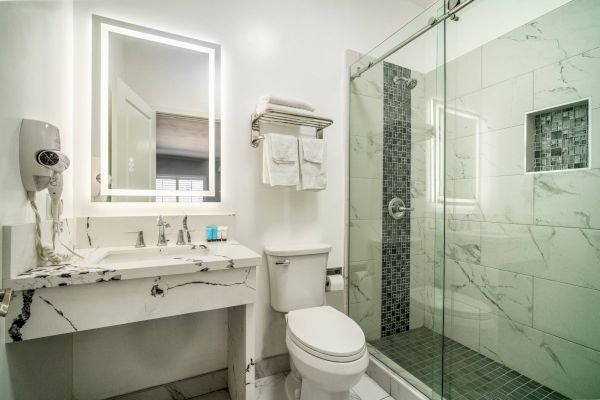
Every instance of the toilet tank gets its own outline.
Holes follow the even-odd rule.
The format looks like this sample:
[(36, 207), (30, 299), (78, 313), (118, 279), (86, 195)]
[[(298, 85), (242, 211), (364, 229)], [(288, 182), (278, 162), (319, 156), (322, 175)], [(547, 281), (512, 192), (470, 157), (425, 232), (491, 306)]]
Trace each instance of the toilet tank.
[(331, 246), (327, 244), (268, 246), (265, 249), (269, 272), (271, 305), (276, 311), (287, 312), (299, 309), (320, 306), (324, 304), (327, 261)]

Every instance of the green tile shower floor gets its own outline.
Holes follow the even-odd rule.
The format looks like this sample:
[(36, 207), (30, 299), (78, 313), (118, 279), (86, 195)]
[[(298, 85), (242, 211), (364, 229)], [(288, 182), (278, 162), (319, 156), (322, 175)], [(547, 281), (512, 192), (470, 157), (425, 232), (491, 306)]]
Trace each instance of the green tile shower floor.
[[(569, 399), (563, 395), (500, 364), (448, 338), (444, 338), (444, 399), (449, 400), (548, 400)], [(438, 371), (434, 378), (440, 377), (441, 365), (439, 358), (443, 336), (438, 334), (427, 328), (418, 328), (410, 331), (393, 335), (371, 342), (372, 346), (429, 387), (433, 387), (434, 372), (434, 361)]]

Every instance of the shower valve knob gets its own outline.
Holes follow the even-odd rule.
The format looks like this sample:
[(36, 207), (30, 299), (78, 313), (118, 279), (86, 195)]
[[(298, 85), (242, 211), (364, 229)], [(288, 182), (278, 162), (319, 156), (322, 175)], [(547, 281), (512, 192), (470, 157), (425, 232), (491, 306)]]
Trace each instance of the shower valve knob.
[(391, 217), (397, 220), (403, 218), (407, 212), (415, 210), (413, 207), (406, 207), (405, 203), (402, 199), (398, 198), (393, 198), (388, 205), (388, 211)]

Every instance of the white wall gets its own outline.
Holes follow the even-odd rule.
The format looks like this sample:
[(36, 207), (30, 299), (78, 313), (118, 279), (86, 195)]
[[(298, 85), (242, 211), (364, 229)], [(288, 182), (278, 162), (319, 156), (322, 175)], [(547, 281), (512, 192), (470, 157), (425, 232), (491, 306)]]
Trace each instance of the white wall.
[[(346, 80), (343, 51), (349, 47), (364, 51), (414, 16), (420, 9), (406, 1), (386, 0), (366, 3), (358, 0), (283, 2), (272, 0), (247, 3), (230, 0), (218, 2), (182, 0), (169, 2), (152, 0), (143, 2), (131, 1), (76, 1), (74, 13), (75, 89), (74, 96), (74, 124), (77, 134), (74, 140), (75, 190), (73, 201), (75, 215), (148, 215), (182, 212), (194, 213), (232, 211), (237, 214), (237, 239), (262, 254), (264, 244), (275, 242), (308, 242), (323, 241), (333, 244), (330, 266), (342, 266), (344, 250), (344, 208), (347, 119), (345, 110)], [(91, 203), (89, 199), (91, 107), (91, 17), (92, 13), (169, 32), (222, 44), (222, 187), (223, 203), (198, 205), (114, 204)], [(275, 190), (263, 187), (260, 182), (261, 150), (249, 147), (249, 119), (258, 96), (269, 93), (302, 98), (315, 103), (319, 113), (333, 118), (336, 123), (325, 131), (328, 148), (329, 188), (318, 193), (299, 193), (292, 189)], [(258, 302), (255, 309), (257, 328), (256, 351), (258, 359), (286, 352), (283, 316), (270, 310), (267, 269), (261, 266), (258, 272)], [(196, 329), (194, 325), (179, 321), (178, 329)], [(99, 371), (104, 365), (90, 365), (88, 371)]]
[[(33, 216), (27, 203), (19, 174), (18, 143), (20, 123), (22, 118), (38, 119), (50, 122), (60, 128), (63, 148), (67, 153), (71, 154), (72, 133), (71, 128), (71, 96), (72, 92), (71, 65), (72, 8), (70, 2), (48, 1), (43, 2), (7, 1), (0, 2), (0, 136), (2, 142), (0, 162), (0, 225), (14, 224), (32, 221)], [(70, 397), (72, 377), (71, 359), (72, 355), (71, 338), (66, 336), (5, 345), (4, 340), (5, 330), (0, 329), (0, 400), (10, 400), (65, 399)], [(71, 172), (66, 172), (65, 177), (66, 189), (64, 194), (67, 212), (71, 211)], [(39, 202), (44, 202), (44, 195), (38, 196)]]

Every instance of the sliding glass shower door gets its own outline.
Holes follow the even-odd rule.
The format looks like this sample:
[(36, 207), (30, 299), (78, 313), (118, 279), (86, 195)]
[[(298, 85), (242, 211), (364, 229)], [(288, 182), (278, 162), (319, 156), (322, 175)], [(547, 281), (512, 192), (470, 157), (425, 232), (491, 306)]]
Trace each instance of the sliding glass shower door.
[[(388, 50), (385, 45), (360, 58), (349, 69), (354, 76), (350, 83), (349, 250), (349, 315), (358, 322), (365, 332), (371, 353), (430, 397), (441, 390), (431, 390), (441, 382), (442, 344), (443, 257), (444, 209), (443, 138), (442, 131), (444, 115), (444, 31), (441, 25), (426, 33), (405, 47), (384, 58), (368, 70), (364, 68)], [(394, 35), (393, 41), (399, 43), (427, 22), (428, 18), (444, 13), (441, 1), (439, 6), (422, 15)]]
[[(444, 349), (445, 398), (546, 399), (600, 399), (600, 163), (593, 146), (600, 146), (600, 131), (594, 117), (600, 114), (600, 2), (593, 0), (565, 1), (557, 8), (539, 0), (533, 10), (505, 7), (493, 0), (479, 0), (456, 21), (446, 25), (446, 200), (447, 206), (445, 276), (445, 336), (457, 350)], [(501, 24), (494, 33), (484, 27)]]
[(348, 289), (349, 315), (364, 328), (371, 354), (432, 399), (600, 399), (600, 162), (600, 2), (593, 0), (552, 1), (530, 0), (525, 8), (520, 1), (477, 0), (460, 12), (458, 20), (447, 20), (393, 53), (380, 57), (427, 24), (431, 16), (444, 15), (444, 2), (438, 2), (367, 55), (359, 55), (351, 68), (350, 87)]

